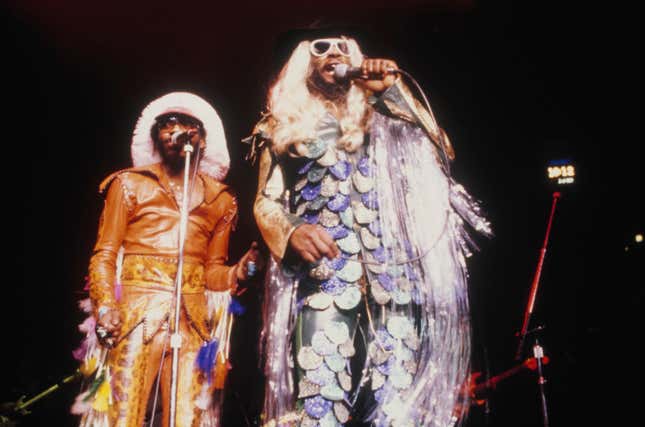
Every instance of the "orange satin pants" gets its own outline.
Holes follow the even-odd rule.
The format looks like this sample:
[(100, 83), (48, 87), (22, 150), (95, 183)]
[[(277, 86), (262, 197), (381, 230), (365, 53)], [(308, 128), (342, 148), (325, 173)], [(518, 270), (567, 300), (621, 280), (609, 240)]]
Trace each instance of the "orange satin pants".
[[(128, 310), (122, 333), (132, 331), (109, 352), (108, 361), (112, 377), (113, 402), (109, 410), (110, 426), (125, 427), (139, 427), (143, 425), (150, 398), (160, 371), (161, 402), (157, 404), (157, 409), (161, 403), (163, 414), (163, 425), (167, 427), (169, 419), (172, 361), (172, 350), (169, 343), (170, 339), (169, 322), (160, 318), (159, 309), (168, 314), (169, 305), (163, 303), (171, 296), (167, 293), (158, 293), (147, 291), (133, 290), (129, 287), (124, 287), (122, 306)], [(178, 375), (176, 403), (176, 427), (186, 427), (198, 425), (203, 411), (196, 407), (196, 400), (207, 378), (194, 366), (197, 354), (203, 342), (182, 311), (179, 330), (182, 340), (179, 352)], [(145, 313), (138, 313), (141, 309), (158, 311), (150, 315), (158, 321), (144, 321), (133, 327), (133, 319), (144, 318)], [(150, 297), (161, 304), (150, 305)], [(212, 395), (213, 389), (209, 385), (208, 394)]]

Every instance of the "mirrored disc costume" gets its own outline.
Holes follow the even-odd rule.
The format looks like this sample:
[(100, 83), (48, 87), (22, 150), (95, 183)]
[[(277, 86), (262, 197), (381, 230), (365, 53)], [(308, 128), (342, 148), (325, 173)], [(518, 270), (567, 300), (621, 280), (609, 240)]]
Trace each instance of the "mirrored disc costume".
[[(464, 229), (464, 219), (483, 234), (491, 234), (488, 222), (481, 216), (476, 202), (445, 173), (436, 144), (441, 144), (452, 155), (447, 137), (399, 80), (372, 103), (371, 119), (364, 143), (356, 152), (347, 152), (336, 144), (342, 133), (337, 119), (329, 113), (317, 124), (317, 138), (303, 142), (304, 156), (277, 156), (272, 149), (271, 133), (275, 121), (269, 114), (260, 121), (247, 141), (251, 146), (250, 156), (259, 156), (259, 186), (254, 208), (255, 219), (273, 255), (267, 272), (262, 339), (266, 379), (263, 421), (265, 425), (337, 426), (360, 420), (379, 426), (451, 426), (460, 417), (456, 406), (469, 371), (470, 331), (465, 258), (470, 255), (470, 241)], [(341, 250), (341, 256), (311, 265), (291, 260), (287, 246), (292, 230), (305, 223), (322, 225)]]

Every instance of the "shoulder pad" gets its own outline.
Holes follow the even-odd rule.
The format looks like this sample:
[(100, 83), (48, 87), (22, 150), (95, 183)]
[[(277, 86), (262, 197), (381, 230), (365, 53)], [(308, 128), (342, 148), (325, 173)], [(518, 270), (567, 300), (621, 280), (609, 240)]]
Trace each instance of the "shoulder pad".
[(158, 175), (155, 171), (153, 167), (149, 166), (142, 167), (135, 167), (123, 169), (115, 172), (111, 174), (102, 181), (99, 186), (99, 194), (105, 195), (113, 181), (118, 177), (123, 174), (130, 173), (134, 173), (146, 176), (157, 179)]

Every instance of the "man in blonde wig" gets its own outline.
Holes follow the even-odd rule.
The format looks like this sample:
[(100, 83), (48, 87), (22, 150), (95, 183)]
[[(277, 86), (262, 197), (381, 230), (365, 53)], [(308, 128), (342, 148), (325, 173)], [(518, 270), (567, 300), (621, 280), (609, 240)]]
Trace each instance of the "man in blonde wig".
[[(394, 60), (365, 58), (354, 39), (335, 33), (303, 37), (268, 93), (267, 111), (249, 139), (251, 159), (259, 158), (259, 185), (254, 207), (255, 218), (272, 255), (267, 277), (263, 334), (266, 382), (263, 421), (267, 425), (329, 426), (362, 423), (379, 426), (452, 426), (460, 417), (464, 398), (462, 388), (469, 373), (470, 333), (465, 261), (469, 253), (463, 219), (485, 234), (491, 233), (487, 221), (479, 215), (479, 207), (448, 174), (447, 164), (455, 157), (451, 145), (429, 109), (414, 98), (397, 74)], [(353, 80), (340, 77), (337, 67), (354, 67)]]

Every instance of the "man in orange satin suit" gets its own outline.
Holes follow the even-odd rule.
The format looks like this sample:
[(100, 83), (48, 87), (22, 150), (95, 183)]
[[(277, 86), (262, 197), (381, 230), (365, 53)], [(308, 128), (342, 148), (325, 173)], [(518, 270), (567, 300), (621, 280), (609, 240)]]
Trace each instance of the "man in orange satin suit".
[[(100, 192), (106, 197), (98, 231), (98, 236), (89, 268), (89, 287), (98, 340), (107, 351), (105, 361), (110, 381), (110, 404), (102, 414), (110, 426), (142, 426), (155, 381), (159, 381), (162, 394), (163, 425), (168, 425), (169, 419), (171, 366), (170, 336), (174, 321), (175, 276), (177, 272), (182, 200), (184, 193), (185, 146), (192, 146), (188, 188), (188, 211), (183, 258), (181, 309), (178, 333), (181, 337), (177, 375), (176, 426), (213, 425), (213, 413), (210, 399), (213, 392), (211, 373), (195, 368), (200, 348), (213, 341), (215, 332), (223, 320), (225, 310), (209, 310), (209, 293), (228, 294), (241, 281), (247, 280), (261, 265), (257, 244), (253, 243), (237, 264), (227, 266), (229, 241), (237, 219), (236, 200), (229, 187), (221, 182), (228, 171), (229, 156), (221, 122), (214, 108), (200, 97), (188, 92), (172, 92), (151, 102), (143, 111), (134, 130), (131, 149), (134, 168), (119, 171), (106, 178), (100, 186)], [(96, 425), (98, 417), (85, 414), (80, 425)]]

